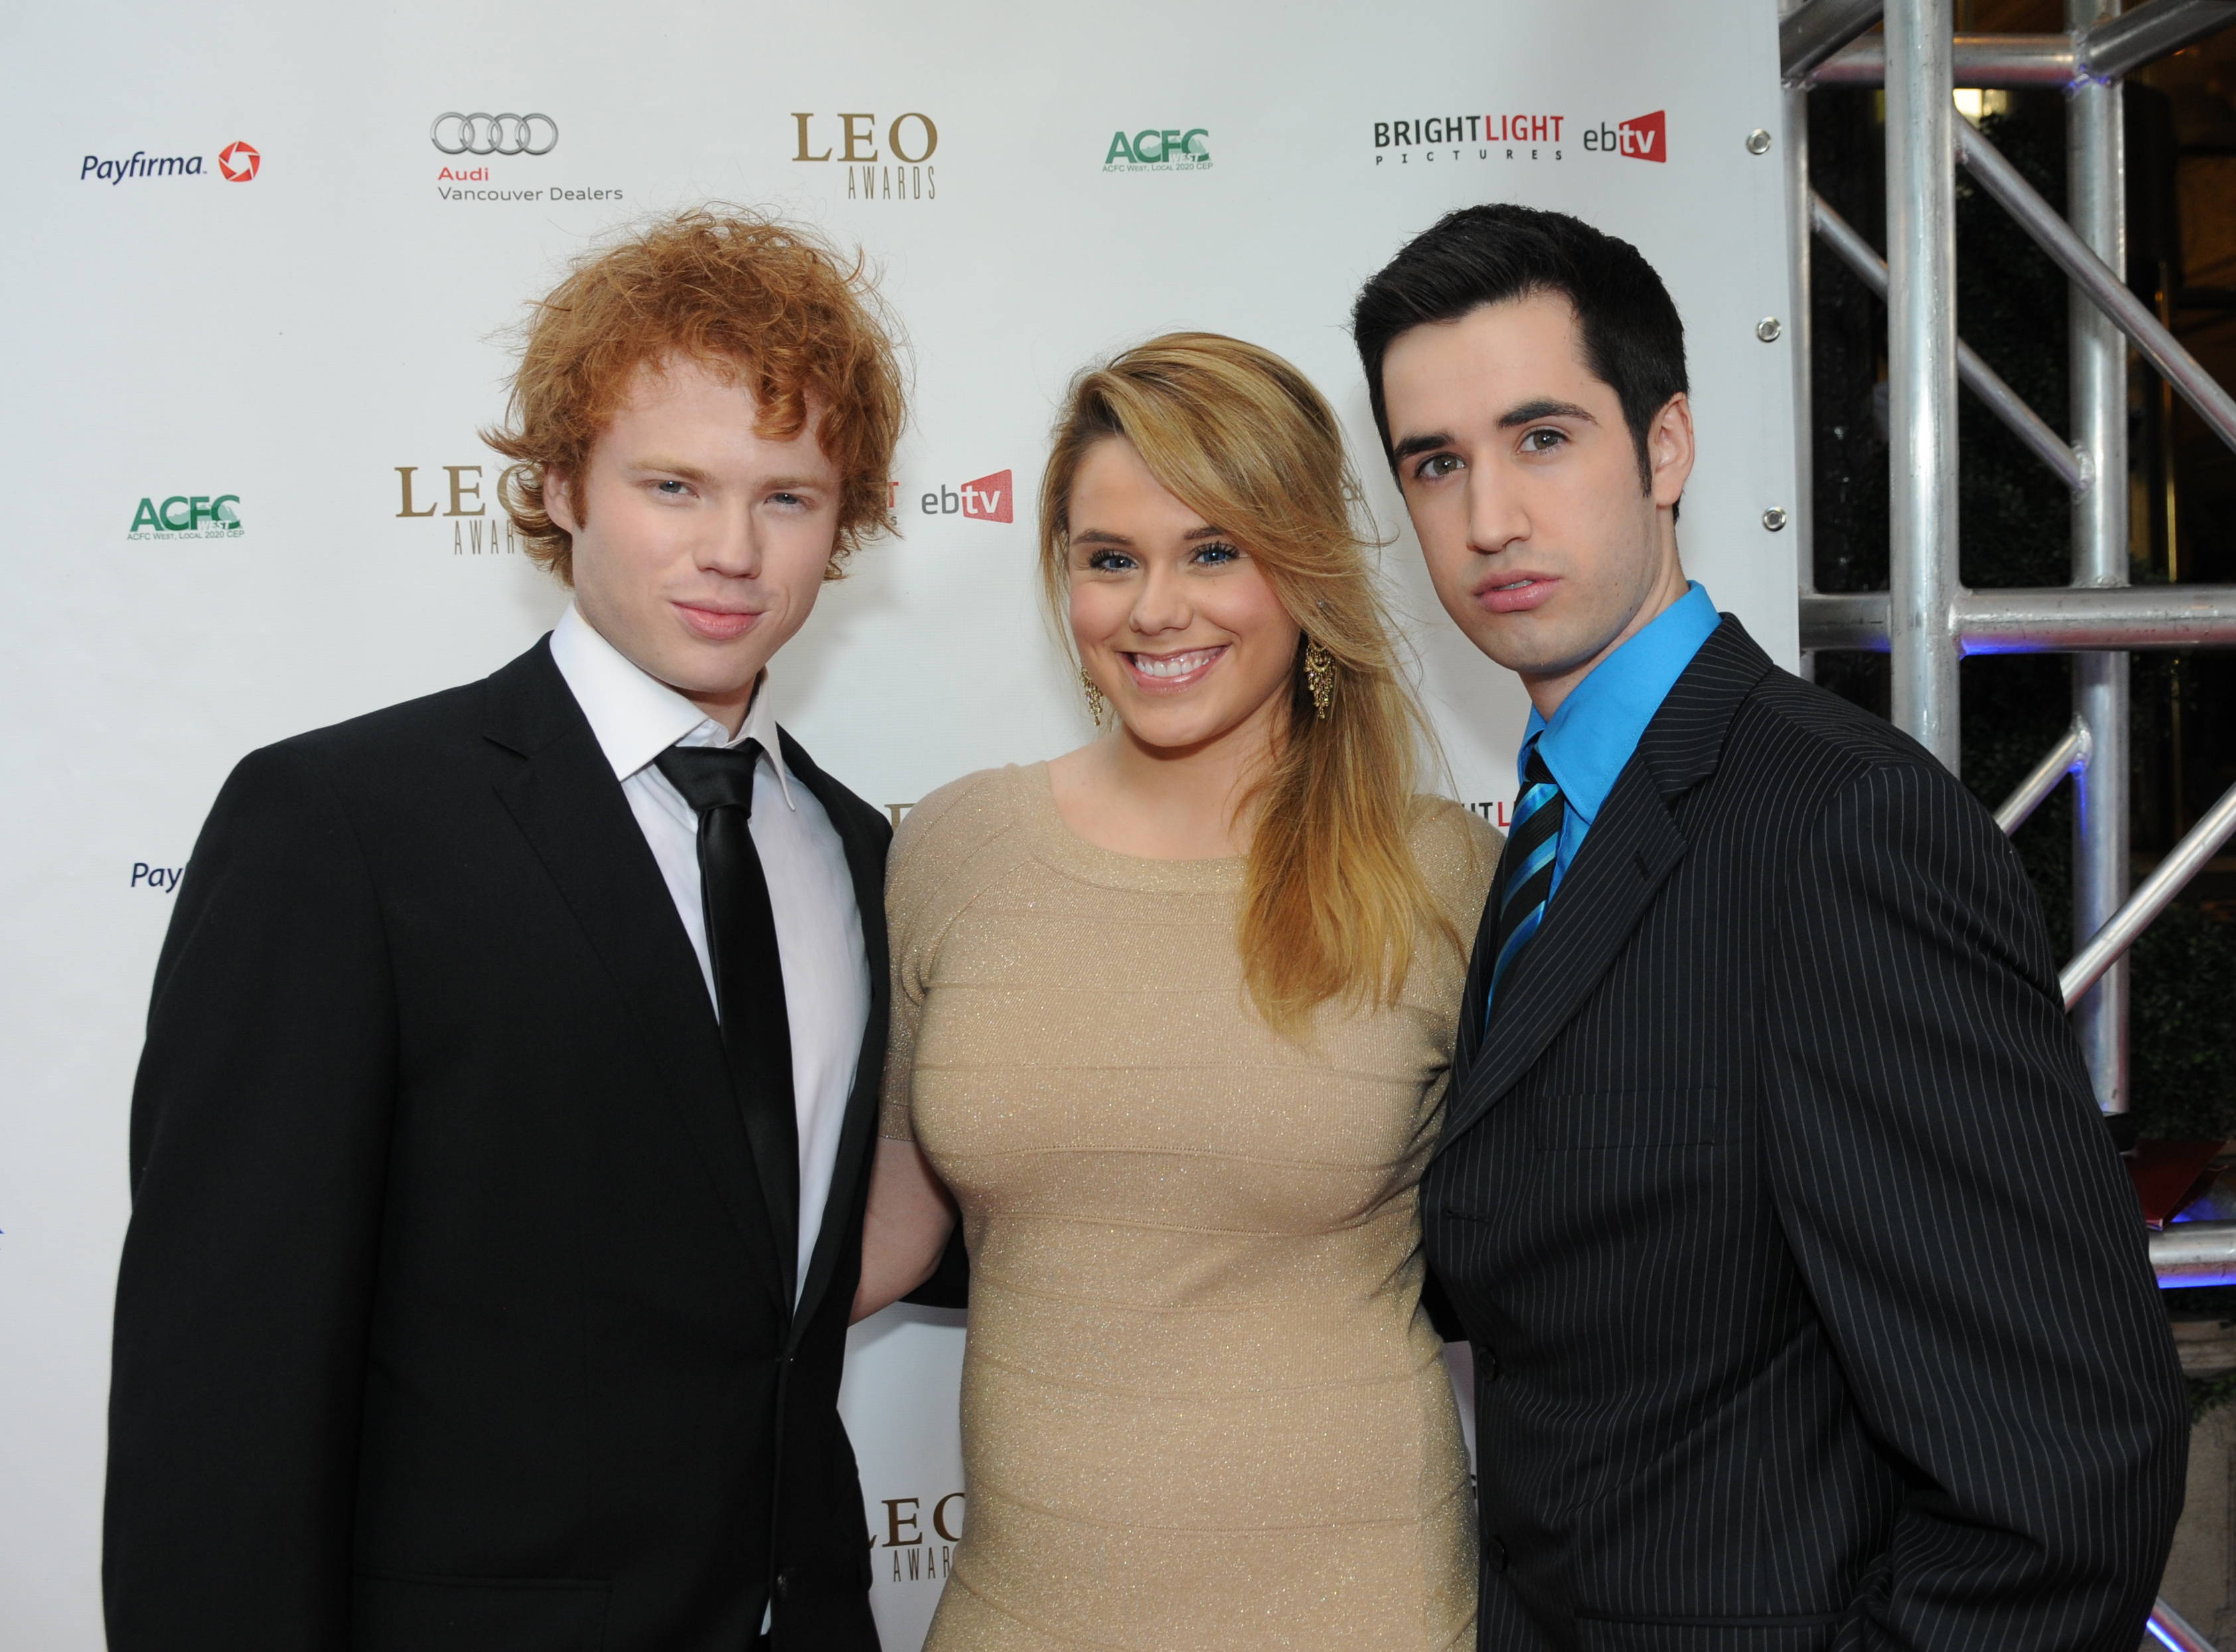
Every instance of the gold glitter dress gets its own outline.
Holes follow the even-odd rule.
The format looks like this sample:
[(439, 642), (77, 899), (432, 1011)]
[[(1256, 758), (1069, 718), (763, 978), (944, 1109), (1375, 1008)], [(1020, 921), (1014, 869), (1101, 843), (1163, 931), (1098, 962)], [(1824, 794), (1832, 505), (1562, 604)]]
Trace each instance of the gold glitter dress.
[[(1473, 1647), (1476, 1576), (1472, 1508), (1460, 1426), (1437, 1338), (1422, 1307), (1417, 1185), (1436, 1140), (1463, 964), (1441, 939), (1424, 944), (1398, 1008), (1361, 1014), (1323, 1007), (1308, 1050), (1278, 1038), (1249, 1008), (1234, 935), (1244, 863), (1139, 859), (1087, 844), (1057, 816), (1045, 764), (977, 773), (933, 793), (901, 826), (889, 873), (896, 1023), (881, 1129), (919, 1142), (960, 1204), (973, 1275), (961, 1410), (968, 1513), (926, 1652), (1327, 1649), (1331, 1652)], [(1430, 886), (1463, 937), (1473, 934), (1496, 853), (1496, 835), (1457, 804), (1424, 799), (1412, 842)]]

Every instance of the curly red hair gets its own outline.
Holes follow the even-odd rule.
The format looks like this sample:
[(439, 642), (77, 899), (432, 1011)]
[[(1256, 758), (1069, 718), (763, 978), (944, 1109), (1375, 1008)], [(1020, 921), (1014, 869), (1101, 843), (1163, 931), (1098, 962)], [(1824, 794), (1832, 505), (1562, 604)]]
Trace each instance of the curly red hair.
[(806, 426), (811, 406), (820, 409), (815, 437), (841, 477), (838, 535), (828, 578), (863, 542), (892, 528), (887, 478), (904, 417), (904, 390), (889, 319), (858, 257), (850, 267), (813, 233), (733, 207), (700, 207), (669, 216), (575, 262), (565, 280), (533, 307), (510, 399), (508, 426), (482, 433), (489, 446), (515, 461), (500, 483), (500, 499), (532, 557), (571, 585), (572, 537), (547, 512), (545, 477), (582, 476), (595, 444), (625, 400), (639, 368), (681, 357), (733, 378), (752, 392), (760, 409), (760, 435), (788, 441)]

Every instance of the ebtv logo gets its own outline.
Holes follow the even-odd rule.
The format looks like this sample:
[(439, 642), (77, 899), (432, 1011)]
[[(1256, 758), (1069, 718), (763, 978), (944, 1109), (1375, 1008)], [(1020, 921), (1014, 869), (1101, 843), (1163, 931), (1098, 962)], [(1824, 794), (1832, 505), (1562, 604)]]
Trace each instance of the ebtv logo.
[(943, 487), (922, 495), (921, 510), (929, 516), (960, 514), (966, 518), (1007, 523), (1014, 522), (1012, 472), (1006, 470), (961, 484), (958, 488)]
[(1659, 110), (1621, 122), (1618, 128), (1587, 128), (1582, 137), (1585, 150), (1616, 154), (1623, 157), (1660, 163), (1667, 161), (1666, 110)]

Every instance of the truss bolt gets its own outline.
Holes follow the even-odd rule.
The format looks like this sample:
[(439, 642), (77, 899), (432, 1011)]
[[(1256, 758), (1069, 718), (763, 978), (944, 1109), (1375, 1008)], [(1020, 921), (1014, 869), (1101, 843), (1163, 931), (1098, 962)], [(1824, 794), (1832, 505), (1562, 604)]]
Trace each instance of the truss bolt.
[(1754, 330), (1755, 335), (1760, 341), (1767, 343), (1775, 341), (1782, 335), (1782, 324), (1777, 317), (1767, 317), (1758, 323)]
[(1746, 146), (1749, 153), (1758, 156), (1768, 152), (1772, 142), (1772, 135), (1766, 129), (1756, 128), (1748, 135), (1746, 140)]
[(1772, 532), (1779, 531), (1786, 525), (1788, 519), (1787, 512), (1782, 507), (1772, 507), (1763, 512), (1761, 518), (1763, 528)]

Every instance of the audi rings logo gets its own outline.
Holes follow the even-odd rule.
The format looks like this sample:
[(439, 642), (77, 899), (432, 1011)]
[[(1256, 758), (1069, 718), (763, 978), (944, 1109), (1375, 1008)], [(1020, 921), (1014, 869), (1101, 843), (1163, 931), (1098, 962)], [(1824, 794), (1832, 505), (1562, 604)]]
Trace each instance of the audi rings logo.
[(556, 147), (558, 135), (556, 122), (549, 115), (536, 112), (528, 115), (448, 112), (437, 116), (431, 127), (431, 139), (435, 148), (444, 155), (543, 155)]

